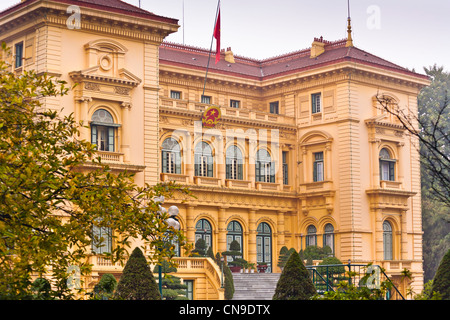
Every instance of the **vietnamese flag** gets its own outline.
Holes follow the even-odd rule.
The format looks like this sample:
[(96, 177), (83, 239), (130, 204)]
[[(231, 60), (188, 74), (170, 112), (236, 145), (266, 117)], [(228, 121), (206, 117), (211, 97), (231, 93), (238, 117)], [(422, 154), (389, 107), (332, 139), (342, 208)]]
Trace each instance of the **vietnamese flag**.
[(216, 40), (216, 58), (215, 63), (217, 64), (220, 60), (220, 7), (218, 13), (218, 14), (214, 31), (214, 37)]

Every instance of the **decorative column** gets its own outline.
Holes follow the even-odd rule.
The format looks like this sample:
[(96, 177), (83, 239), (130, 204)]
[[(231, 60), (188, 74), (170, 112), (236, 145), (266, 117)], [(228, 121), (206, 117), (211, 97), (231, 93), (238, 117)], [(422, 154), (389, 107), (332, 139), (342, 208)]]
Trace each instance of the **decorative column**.
[(131, 108), (131, 103), (125, 102), (124, 101), (121, 105), (122, 109), (122, 140), (121, 151), (124, 155), (123, 156), (123, 161), (126, 162), (130, 162), (130, 130), (129, 115)]
[(92, 102), (92, 97), (83, 96), (77, 100), (80, 104), (79, 119), (82, 123), (83, 125), (84, 126), (80, 128), (80, 136), (81, 140), (85, 140), (90, 141), (88, 123), (89, 125), (88, 113), (89, 107), (89, 103)]
[(223, 252), (228, 250), (227, 246), (226, 237), (227, 233), (226, 226), (226, 209), (229, 207), (219, 207), (218, 210), (218, 220), (219, 224), (218, 241), (218, 252)]
[(195, 215), (194, 217), (195, 212), (194, 211), (195, 205), (187, 205), (186, 216), (186, 233), (187, 241), (190, 243), (194, 244), (195, 242), (195, 228), (194, 221)]
[(372, 187), (376, 188), (380, 188), (380, 180), (379, 161), (379, 157), (378, 146), (381, 141), (380, 139), (374, 139), (370, 141), (369, 140), (371, 150), (372, 158), (371, 156), (372, 162)]
[(277, 226), (278, 240), (277, 245), (278, 243), (278, 248), (280, 248), (285, 245), (285, 212), (283, 211), (278, 211), (277, 214)]
[(404, 172), (403, 170), (404, 166), (402, 152), (403, 154), (403, 146), (406, 144), (403, 142), (398, 142), (397, 145), (398, 149), (397, 147), (398, 153), (397, 151), (398, 156), (397, 161), (398, 181), (400, 182), (400, 188), (403, 189), (404, 189)]
[(248, 261), (251, 263), (256, 263), (257, 259), (256, 237), (257, 231), (256, 232), (257, 227), (256, 222), (256, 210), (252, 209), (249, 209), (248, 214), (249, 219), (248, 220), (249, 231), (248, 246)]

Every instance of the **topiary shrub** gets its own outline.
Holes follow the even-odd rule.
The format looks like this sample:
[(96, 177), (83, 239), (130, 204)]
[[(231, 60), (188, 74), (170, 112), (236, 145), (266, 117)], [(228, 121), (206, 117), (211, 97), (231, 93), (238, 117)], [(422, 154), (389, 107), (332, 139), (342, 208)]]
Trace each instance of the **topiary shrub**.
[(293, 251), (288, 260), (282, 272), (279, 280), (277, 284), (273, 300), (308, 300), (316, 294), (316, 290), (312, 282), (308, 271), (301, 260), (299, 254), (295, 251)]
[(438, 293), (443, 300), (450, 300), (450, 251), (449, 249), (442, 259), (433, 280), (432, 292)]
[(110, 274), (106, 273), (108, 274), (103, 274), (99, 282), (94, 288), (94, 298), (97, 299), (101, 299), (106, 300), (113, 296), (114, 291), (117, 285), (117, 281), (114, 275)]
[(130, 256), (124, 268), (123, 273), (120, 279), (114, 296), (115, 299), (130, 300), (162, 300), (155, 280), (145, 257), (140, 249), (136, 247)]

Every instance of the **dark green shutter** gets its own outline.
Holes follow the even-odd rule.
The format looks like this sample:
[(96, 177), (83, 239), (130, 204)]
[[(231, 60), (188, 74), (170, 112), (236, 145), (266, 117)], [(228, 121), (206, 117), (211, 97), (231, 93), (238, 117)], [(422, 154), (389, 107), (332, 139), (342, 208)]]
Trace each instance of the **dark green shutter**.
[(92, 126), (91, 129), (91, 143), (95, 145), (96, 145), (96, 149), (98, 150), (97, 137), (97, 128), (96, 126)]
[(167, 157), (167, 151), (164, 151), (163, 149), (162, 154), (162, 171), (163, 173), (167, 173), (169, 172), (168, 168)]
[(114, 128), (112, 127), (108, 127), (108, 150), (106, 151), (114, 152)]

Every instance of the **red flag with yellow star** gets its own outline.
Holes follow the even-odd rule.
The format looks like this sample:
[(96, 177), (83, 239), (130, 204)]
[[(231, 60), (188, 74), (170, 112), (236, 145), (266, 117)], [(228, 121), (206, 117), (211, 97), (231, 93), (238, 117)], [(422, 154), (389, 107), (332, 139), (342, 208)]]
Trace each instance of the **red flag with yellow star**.
[(216, 58), (215, 63), (217, 64), (220, 60), (220, 20), (220, 7), (218, 13), (218, 14), (214, 31), (214, 37), (216, 40)]

